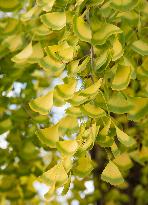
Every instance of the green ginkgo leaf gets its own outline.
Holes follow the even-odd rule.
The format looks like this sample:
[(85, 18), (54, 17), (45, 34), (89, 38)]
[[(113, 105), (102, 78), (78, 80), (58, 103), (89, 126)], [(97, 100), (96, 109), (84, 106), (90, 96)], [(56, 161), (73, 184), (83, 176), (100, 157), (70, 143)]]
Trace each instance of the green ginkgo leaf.
[(116, 165), (111, 161), (109, 161), (109, 162), (103, 171), (101, 175), (101, 178), (102, 180), (107, 182), (111, 184), (112, 185), (118, 185), (123, 183), (124, 181), (124, 180), (121, 173)]
[(122, 169), (126, 170), (131, 168), (133, 164), (128, 154), (129, 153), (123, 153), (115, 157), (116, 158), (112, 161), (121, 169)]
[(101, 45), (105, 43), (108, 38), (112, 35), (117, 34), (122, 32), (120, 28), (112, 24), (104, 23), (100, 22), (100, 26), (98, 21), (98, 27), (97, 31), (93, 32), (92, 41), (93, 44), (96, 45)]
[(116, 143), (114, 141), (113, 144), (111, 146), (111, 150), (113, 154), (114, 157), (118, 156), (120, 153), (120, 151)]
[(45, 25), (53, 30), (60, 30), (66, 26), (66, 16), (65, 12), (54, 12), (50, 13), (47, 13), (40, 16), (41, 22)]
[(14, 1), (10, 0), (6, 0), (8, 1), (2, 0), (0, 0), (0, 10), (7, 12), (10, 12), (21, 8), (21, 4), (19, 0), (12, 0)]
[(121, 44), (119, 40), (117, 39), (116, 39), (113, 44), (113, 48), (111, 49), (113, 49), (113, 53), (112, 60), (115, 61), (119, 59), (123, 54), (123, 49)]
[(8, 118), (9, 119), (6, 119), (2, 121), (0, 121), (0, 134), (5, 132), (11, 129), (12, 125), (12, 121)]
[(111, 0), (111, 6), (115, 9), (116, 9), (120, 11), (128, 11), (134, 9), (135, 5), (136, 6), (138, 2), (138, 0)]
[(42, 129), (38, 129), (37, 131), (37, 135), (40, 141), (47, 146), (52, 147), (50, 148), (55, 148), (56, 146), (56, 142), (60, 141), (59, 140), (59, 135), (58, 126), (56, 125), (46, 128)]
[(76, 140), (63, 140), (65, 141), (61, 141), (57, 142), (57, 149), (64, 155), (74, 155), (76, 152), (78, 148), (78, 144)]
[(33, 51), (32, 46), (32, 42), (26, 46), (23, 50), (12, 58), (12, 61), (16, 63), (23, 63), (29, 59), (29, 57), (31, 57)]
[(92, 118), (97, 118), (102, 117), (106, 115), (105, 111), (99, 107), (96, 107), (95, 105), (88, 103), (84, 105), (81, 107), (82, 112), (84, 112), (84, 114), (85, 114)]
[(138, 40), (134, 42), (133, 41), (132, 48), (133, 50), (139, 54), (143, 56), (148, 55), (148, 43), (143, 41), (144, 40)]
[(53, 6), (55, 2), (55, 0), (49, 0), (51, 1), (45, 0), (36, 0), (38, 6), (41, 7), (42, 10), (47, 12), (51, 11)]
[(5, 23), (3, 30), (1, 27), (1, 33), (4, 35), (10, 35), (15, 33), (15, 35), (18, 30), (19, 26), (19, 20), (14, 18), (8, 18), (6, 24)]
[(81, 41), (90, 42), (92, 37), (92, 35), (90, 27), (88, 23), (84, 21), (83, 17), (82, 16), (76, 17), (78, 16), (75, 16), (73, 22), (73, 26), (75, 34), (78, 36)]
[(57, 90), (55, 89), (54, 88), (53, 102), (54, 105), (58, 107), (60, 107), (64, 105), (65, 103), (64, 98), (60, 96)]
[(115, 75), (112, 82), (112, 89), (115, 90), (122, 90), (126, 89), (130, 81), (131, 73), (131, 68), (128, 66), (126, 66), (118, 65), (118, 67)]
[(83, 156), (79, 158), (77, 164), (76, 168), (75, 166), (73, 171), (74, 173), (74, 175), (81, 177), (83, 177), (88, 176), (93, 169), (93, 164), (89, 156)]
[(51, 91), (49, 92), (45, 95), (37, 98), (33, 100), (29, 103), (30, 108), (34, 111), (40, 113), (42, 115), (47, 115), (51, 109), (53, 105), (53, 91)]
[(128, 147), (130, 147), (136, 144), (136, 143), (135, 139), (129, 136), (124, 132), (117, 127), (116, 128), (116, 132), (118, 140), (125, 146)]

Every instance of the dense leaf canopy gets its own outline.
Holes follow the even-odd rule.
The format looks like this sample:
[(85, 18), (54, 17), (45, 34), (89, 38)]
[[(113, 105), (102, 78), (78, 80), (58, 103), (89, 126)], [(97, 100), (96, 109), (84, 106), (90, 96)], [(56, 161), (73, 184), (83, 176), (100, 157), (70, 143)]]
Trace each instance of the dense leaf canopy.
[[(148, 2), (144, 0), (15, 0), (0, 0), (0, 116), (0, 167), (0, 204), (5, 205), (9, 202), (13, 205), (36, 205), (41, 203), (54, 205), (71, 204), (75, 200), (81, 205), (144, 205), (148, 204), (147, 194), (148, 190)], [(43, 199), (36, 190), (34, 183), (38, 182), (48, 185), (48, 190)], [(94, 191), (88, 193), (87, 182), (93, 182)], [(63, 195), (62, 200), (58, 198)], [(62, 201), (66, 198), (66, 202)]]

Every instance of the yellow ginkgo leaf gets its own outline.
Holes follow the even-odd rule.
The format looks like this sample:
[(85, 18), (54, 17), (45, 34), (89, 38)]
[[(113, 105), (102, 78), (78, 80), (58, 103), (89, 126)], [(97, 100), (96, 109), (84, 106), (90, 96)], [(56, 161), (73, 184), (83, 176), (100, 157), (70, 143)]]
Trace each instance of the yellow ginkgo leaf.
[(34, 7), (33, 7), (28, 11), (23, 14), (22, 13), (21, 20), (21, 21), (26, 22), (24, 21), (29, 21), (31, 19), (35, 16), (37, 16), (40, 12), (40, 8), (36, 6)]
[(55, 182), (56, 186), (57, 187), (64, 185), (67, 182), (68, 178), (68, 176), (64, 168), (62, 163), (60, 161), (60, 163), (56, 165), (47, 171), (42, 174), (40, 178), (43, 182), (44, 183), (50, 186), (54, 184)]
[(86, 97), (91, 96), (97, 94), (97, 92), (98, 92), (100, 87), (101, 87), (102, 82), (102, 78), (99, 79), (99, 80), (92, 85), (88, 87), (80, 92), (80, 95), (84, 96), (88, 96)]
[(77, 164), (76, 168), (75, 166), (74, 169), (74, 175), (81, 177), (83, 177), (88, 176), (93, 169), (93, 164), (89, 156), (83, 156), (79, 158)]
[(68, 83), (60, 84), (62, 85), (57, 85), (56, 88), (58, 95), (64, 98), (65, 99), (71, 98), (73, 95), (76, 89), (77, 81), (74, 79), (70, 79), (69, 78)]
[(138, 40), (134, 42), (133, 41), (132, 48), (133, 50), (143, 56), (145, 56), (146, 55), (147, 57), (148, 53), (148, 43), (142, 40)]
[(53, 6), (55, 2), (55, 0), (49, 0), (51, 1), (47, 0), (36, 0), (38, 6), (41, 7), (42, 10), (47, 12), (51, 11)]
[(33, 51), (32, 46), (32, 42), (26, 46), (23, 50), (12, 58), (12, 61), (16, 63), (23, 63), (31, 56)]
[(99, 107), (96, 107), (95, 105), (88, 103), (84, 105), (82, 105), (81, 109), (83, 113), (84, 111), (84, 115), (85, 114), (92, 118), (97, 118), (102, 117), (106, 115), (105, 111)]
[(43, 24), (40, 25), (32, 29), (33, 34), (36, 36), (45, 36), (51, 34), (52, 32), (48, 27)]
[(65, 103), (64, 99), (62, 99), (64, 98), (59, 95), (57, 90), (55, 89), (54, 88), (53, 100), (53, 104), (58, 107), (60, 107), (64, 105)]
[(131, 68), (129, 66), (125, 66), (119, 65), (118, 67), (115, 75), (112, 82), (112, 89), (115, 90), (122, 90), (126, 89), (130, 81), (131, 73)]
[(16, 34), (8, 36), (6, 39), (5, 38), (2, 44), (8, 47), (11, 52), (13, 52), (19, 49), (23, 46), (24, 42), (24, 38), (22, 34)]
[(10, 0), (6, 0), (8, 1), (2, 0), (0, 0), (0, 10), (7, 12), (10, 12), (18, 9), (21, 8), (21, 4), (19, 0), (12, 0), (14, 1)]
[(52, 197), (55, 192), (55, 183), (53, 183), (49, 189), (47, 193), (44, 194), (44, 198), (47, 200), (48, 200)]
[(42, 23), (53, 30), (59, 30), (66, 26), (66, 16), (65, 12), (51, 12), (53, 13), (48, 13), (41, 15), (40, 20), (41, 18)]
[(80, 107), (73, 107), (73, 106), (69, 108), (66, 110), (66, 112), (69, 116), (70, 115), (79, 117), (83, 115)]
[(79, 95), (81, 91), (79, 92), (74, 94), (72, 98), (67, 101), (72, 104), (74, 106), (78, 106), (82, 104), (88, 100), (88, 97)]
[(137, 5), (138, 1), (139, 0), (111, 0), (111, 6), (115, 9), (116, 9), (120, 11), (127, 11), (131, 10)]
[(74, 155), (76, 152), (78, 148), (78, 144), (76, 140), (63, 140), (65, 141), (61, 141), (57, 142), (57, 149), (64, 155)]
[(63, 118), (58, 122), (60, 132), (63, 134), (67, 133), (65, 132), (73, 131), (73, 132), (79, 127), (78, 122), (76, 117), (72, 116), (67, 116)]
[(27, 62), (32, 63), (36, 63), (42, 58), (43, 58), (44, 55), (43, 50), (40, 43), (37, 43), (34, 45), (33, 46), (32, 50), (33, 48), (32, 53)]
[(109, 161), (109, 162), (103, 171), (101, 175), (101, 178), (102, 180), (107, 182), (111, 184), (112, 185), (118, 185), (124, 182), (124, 180), (121, 174), (121, 173), (116, 165), (111, 161)]
[(74, 18), (73, 24), (74, 22), (74, 30), (75, 34), (79, 37), (79, 39), (83, 41), (90, 42), (92, 37), (91, 30), (89, 24), (85, 22), (82, 16), (77, 17), (76, 15)]
[(42, 115), (47, 115), (52, 107), (53, 105), (53, 91), (48, 92), (46, 95), (45, 95), (37, 98), (31, 101), (29, 104), (30, 107), (33, 111), (38, 112)]
[(129, 136), (117, 127), (116, 126), (116, 131), (118, 140), (125, 146), (128, 147), (135, 145), (136, 142), (135, 139)]
[(113, 161), (119, 168), (124, 169), (126, 170), (131, 168), (133, 164), (128, 154), (129, 153), (123, 153), (120, 155), (116, 156), (114, 160)]
[(64, 65), (61, 61), (57, 61), (49, 56), (45, 56), (45, 57), (40, 59), (39, 64), (44, 70), (48, 72), (48, 71), (57, 72), (64, 69), (65, 67), (65, 63)]
[(123, 49), (121, 44), (119, 40), (117, 39), (116, 39), (113, 44), (113, 48), (111, 49), (113, 49), (113, 53), (112, 60), (115, 61), (119, 59), (123, 54)]
[(60, 141), (59, 140), (59, 135), (58, 126), (56, 125), (46, 128), (42, 129), (38, 129), (37, 131), (37, 135), (40, 141), (47, 146), (52, 147), (50, 148), (55, 148), (56, 146), (56, 142)]

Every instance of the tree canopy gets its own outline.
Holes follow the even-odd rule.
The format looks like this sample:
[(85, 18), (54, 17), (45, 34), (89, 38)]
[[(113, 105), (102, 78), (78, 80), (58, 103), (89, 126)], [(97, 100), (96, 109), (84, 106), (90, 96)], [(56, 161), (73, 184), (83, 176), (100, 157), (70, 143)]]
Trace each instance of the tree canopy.
[[(148, 2), (143, 0), (22, 0), (0, 0), (0, 116), (0, 137), (5, 145), (0, 147), (0, 204), (25, 205), (49, 204), (53, 205), (72, 204), (75, 199), (80, 205), (144, 205), (148, 204), (147, 194), (148, 190)], [(35, 180), (48, 186), (48, 192), (41, 198), (34, 185)], [(86, 183), (92, 181), (94, 189), (88, 194)], [(59, 196), (66, 197), (66, 202), (59, 201)], [(59, 114), (58, 110), (62, 110), (63, 114)]]

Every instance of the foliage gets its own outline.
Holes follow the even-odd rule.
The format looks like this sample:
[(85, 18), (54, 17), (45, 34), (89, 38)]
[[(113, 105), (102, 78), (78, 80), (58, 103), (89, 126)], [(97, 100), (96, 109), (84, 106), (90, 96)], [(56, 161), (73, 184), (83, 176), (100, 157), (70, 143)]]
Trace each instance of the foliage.
[[(1, 17), (0, 22), (0, 90), (1, 94), (0, 107), (0, 131), (1, 137), (6, 136), (7, 147), (0, 149), (0, 204), (5, 205), (7, 200), (14, 204), (40, 204), (41, 200), (32, 183), (37, 180), (49, 186), (49, 190), (45, 195), (45, 203), (53, 205), (59, 204), (57, 188), (64, 187), (62, 192), (65, 196), (70, 189), (72, 195), (66, 199), (69, 205), (75, 198), (82, 205), (92, 204), (119, 205), (125, 204), (144, 205), (148, 204), (147, 192), (148, 188), (148, 128), (148, 86), (147, 82), (148, 76), (148, 2), (144, 0), (50, 0), (6, 0), (0, 0)], [(65, 108), (65, 114), (61, 119), (55, 120), (55, 113), (59, 106)], [(91, 180), (94, 184), (94, 193), (86, 194), (86, 182)], [(42, 155), (46, 150), (46, 156)]]

